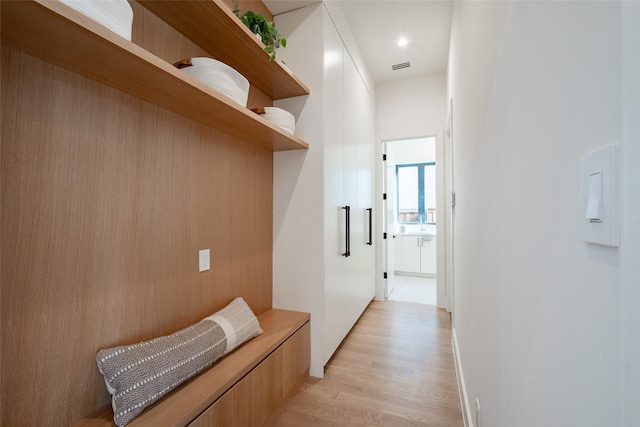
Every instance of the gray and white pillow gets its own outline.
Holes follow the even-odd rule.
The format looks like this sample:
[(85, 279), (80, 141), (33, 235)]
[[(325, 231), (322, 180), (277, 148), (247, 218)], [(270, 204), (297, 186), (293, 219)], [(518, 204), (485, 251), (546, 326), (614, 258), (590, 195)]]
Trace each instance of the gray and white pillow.
[(240, 297), (235, 299), (223, 309), (197, 323), (170, 335), (131, 345), (100, 350), (96, 357), (99, 370), (103, 374), (107, 388), (112, 395), (112, 403), (115, 423), (119, 426), (124, 426), (147, 407), (155, 402), (180, 384), (208, 368), (220, 358), (245, 342), (263, 332), (256, 317), (244, 300)]

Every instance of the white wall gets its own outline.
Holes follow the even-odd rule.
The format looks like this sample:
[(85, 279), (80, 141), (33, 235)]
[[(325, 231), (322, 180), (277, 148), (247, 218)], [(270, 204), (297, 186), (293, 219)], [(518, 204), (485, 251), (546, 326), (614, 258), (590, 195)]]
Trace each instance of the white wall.
[[(443, 139), (443, 130), (445, 125), (447, 109), (446, 104), (446, 73), (439, 73), (413, 78), (376, 83), (376, 117), (377, 121), (376, 168), (376, 189), (382, 189), (382, 174), (381, 161), (384, 141), (429, 136), (436, 136), (437, 195), (437, 234), (443, 235), (446, 228), (444, 210), (446, 208)], [(445, 279), (445, 249), (441, 239), (438, 243), (437, 254), (437, 270), (438, 306), (446, 306), (444, 285)], [(377, 249), (376, 299), (382, 299), (384, 294), (384, 284), (382, 280), (382, 244)], [(382, 197), (376, 197), (376, 211), (382, 212)], [(381, 223), (377, 223), (377, 235), (382, 235)]]
[[(638, 4), (623, 7), (635, 11), (622, 32), (622, 7), (620, 2), (455, 2), (449, 68), (449, 93), (453, 100), (456, 199), (455, 240), (455, 333), (469, 402), (481, 401), (480, 425), (496, 427), (614, 426), (637, 425), (638, 416), (638, 247), (638, 154)], [(622, 246), (618, 249), (586, 244), (580, 237), (579, 164), (581, 155), (611, 143), (620, 143), (624, 154), (624, 207)], [(623, 53), (634, 56), (624, 62), (635, 70), (623, 72)], [(469, 410), (471, 426), (477, 423)]]
[(622, 319), (625, 359), (626, 427), (637, 426), (640, 419), (640, 264), (640, 182), (640, 2), (624, 2), (622, 6), (623, 60), (622, 86), (623, 90), (623, 169), (624, 173), (623, 188), (623, 208), (621, 254), (622, 293), (623, 313)]
[(446, 118), (446, 73), (439, 73), (419, 77), (376, 83), (377, 129), (377, 140), (384, 141), (394, 139), (404, 139), (435, 135), (440, 140)]
[(388, 144), (387, 148), (387, 152), (392, 154), (393, 160), (395, 164), (423, 163), (436, 161), (435, 137), (427, 137), (425, 138), (421, 138), (405, 140), (394, 141)]
[[(274, 153), (273, 304), (274, 308), (295, 309), (311, 313), (311, 376), (323, 377), (324, 269), (324, 199), (323, 186), (324, 178), (323, 157), (324, 153), (323, 114), (323, 55), (324, 51), (322, 5), (315, 5), (275, 17), (280, 32), (287, 35), (289, 42), (286, 49), (279, 49), (278, 54), (310, 89), (310, 95), (277, 101), (274, 106), (288, 110), (296, 116), (296, 135), (309, 143), (309, 149)], [(318, 35), (308, 38), (309, 33)]]

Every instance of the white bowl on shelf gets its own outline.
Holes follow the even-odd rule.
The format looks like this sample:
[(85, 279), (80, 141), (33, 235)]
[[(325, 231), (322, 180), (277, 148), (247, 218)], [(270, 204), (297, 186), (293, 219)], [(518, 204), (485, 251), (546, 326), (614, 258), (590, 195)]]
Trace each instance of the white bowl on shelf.
[(248, 95), (250, 85), (248, 80), (241, 74), (231, 67), (224, 63), (211, 58), (201, 57), (196, 57), (173, 64), (177, 67), (206, 85), (228, 97), (244, 107), (247, 105)]
[(129, 3), (125, 0), (59, 0), (63, 3), (94, 21), (126, 39), (131, 41), (133, 17), (133, 11)]
[(295, 118), (292, 114), (285, 110), (275, 107), (264, 107), (264, 112), (261, 116), (268, 121), (290, 133), (294, 135), (295, 129)]

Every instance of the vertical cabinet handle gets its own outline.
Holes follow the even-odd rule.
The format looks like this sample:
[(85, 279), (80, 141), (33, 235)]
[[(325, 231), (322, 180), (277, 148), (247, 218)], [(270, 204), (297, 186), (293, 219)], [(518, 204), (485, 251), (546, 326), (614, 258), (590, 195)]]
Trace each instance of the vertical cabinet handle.
[(369, 239), (367, 243), (367, 245), (372, 245), (372, 208), (368, 208), (366, 209), (368, 212), (369, 230)]
[(345, 253), (342, 254), (342, 256), (349, 257), (350, 255), (350, 205), (349, 207), (348, 205), (341, 208), (345, 210), (345, 218), (346, 238), (345, 240), (346, 244), (345, 249)]

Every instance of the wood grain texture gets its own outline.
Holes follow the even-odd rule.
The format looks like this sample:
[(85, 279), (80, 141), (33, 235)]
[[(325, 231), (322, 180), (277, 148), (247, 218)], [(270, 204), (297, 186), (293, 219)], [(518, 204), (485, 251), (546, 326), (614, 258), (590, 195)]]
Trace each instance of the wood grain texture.
[[(248, 11), (253, 11), (258, 14), (262, 14), (267, 21), (273, 21), (274, 18), (271, 12), (261, 0), (237, 0), (237, 6), (241, 13)], [(235, 5), (233, 0), (223, 0), (222, 4), (229, 8), (229, 10), (234, 10)]]
[(189, 427), (210, 427), (223, 426), (246, 427), (251, 427), (251, 384), (248, 379), (238, 383), (217, 402), (208, 409), (193, 422), (189, 424)]
[[(172, 28), (155, 15), (135, 1), (131, 1), (130, 4), (134, 13), (135, 19), (132, 34), (132, 42), (169, 63), (173, 64), (180, 60), (195, 57), (208, 57), (212, 55), (195, 44), (181, 33)], [(248, 109), (265, 106), (273, 106), (273, 100), (253, 85), (250, 88), (247, 104)]]
[(302, 329), (293, 337), (286, 341), (283, 345), (283, 373), (282, 377), (283, 385), (283, 399), (292, 389), (296, 388), (296, 384), (301, 378), (307, 378), (310, 361), (310, 328), (308, 325)]
[[(272, 153), (83, 77), (4, 46), (2, 50), (2, 76), (1, 207), (2, 425), (32, 425), (65, 426), (109, 403), (109, 397), (94, 360), (97, 349), (149, 339), (179, 330), (223, 307), (235, 297), (242, 295), (257, 315), (271, 308), (272, 250)], [(212, 270), (198, 274), (197, 251), (210, 247)]]
[(161, 58), (115, 34), (60, 2), (12, 1), (2, 3), (2, 43), (59, 66), (80, 74), (146, 101), (256, 145), (276, 151), (309, 148), (307, 143), (263, 119), (235, 102), (174, 67)]
[[(282, 410), (308, 377), (308, 372), (310, 361), (310, 326), (307, 322), (265, 360), (194, 421), (189, 427), (213, 427), (222, 426), (245, 427), (271, 426)], [(283, 371), (295, 372), (296, 377), (289, 381)], [(292, 364), (293, 359), (298, 362)]]
[[(250, 30), (239, 21), (232, 12), (230, 7), (222, 0), (200, 1), (148, 1), (142, 0), (139, 2), (212, 55), (237, 70), (262, 91), (273, 99), (280, 99), (309, 94), (309, 89), (294, 75), (289, 73), (279, 61), (268, 62), (269, 56), (263, 51), (264, 45), (253, 34)], [(255, 11), (264, 13), (264, 9), (255, 7), (258, 2), (247, 2), (239, 5), (241, 12), (251, 8)]]
[[(209, 426), (215, 419), (229, 417), (228, 412), (240, 411), (247, 403), (247, 399), (250, 403), (249, 418), (253, 418), (254, 408), (258, 408), (263, 417), (270, 415), (266, 411), (281, 402), (282, 381), (278, 379), (278, 372), (282, 372), (283, 348), (281, 344), (294, 335), (295, 341), (298, 334), (305, 336), (309, 329), (309, 314), (275, 309), (263, 313), (258, 318), (264, 333), (248, 342), (220, 360), (210, 369), (182, 385), (153, 406), (147, 409), (129, 423), (128, 427), (152, 426), (157, 427), (184, 426), (202, 414), (196, 425)], [(113, 427), (113, 413), (110, 406), (96, 413), (78, 420), (75, 427)], [(235, 396), (223, 401), (220, 410), (210, 406), (220, 398), (243, 378), (248, 379), (250, 392), (244, 395), (241, 402)], [(304, 381), (308, 375), (304, 374), (297, 379)], [(237, 390), (245, 390), (244, 385)], [(233, 404), (240, 407), (232, 408)], [(275, 386), (269, 382), (274, 381)]]
[(251, 401), (251, 412), (252, 426), (262, 426), (277, 408), (282, 398), (283, 390), (283, 370), (282, 349), (279, 349), (252, 372), (249, 378), (251, 393), (248, 397)]
[(463, 425), (451, 344), (451, 327), (448, 313), (432, 306), (392, 301), (380, 302), (374, 301), (369, 306), (326, 367), (324, 379), (309, 378), (275, 422), (274, 427), (294, 427), (311, 425), (344, 427), (359, 426), (387, 426), (391, 427), (420, 426), (458, 427)]
[[(295, 394), (308, 377), (308, 372), (310, 361), (310, 326), (308, 322), (299, 329), (264, 361), (194, 421), (189, 427), (213, 427), (222, 426), (245, 427), (258, 427), (271, 425), (288, 402)], [(284, 372), (289, 371), (289, 376)]]

